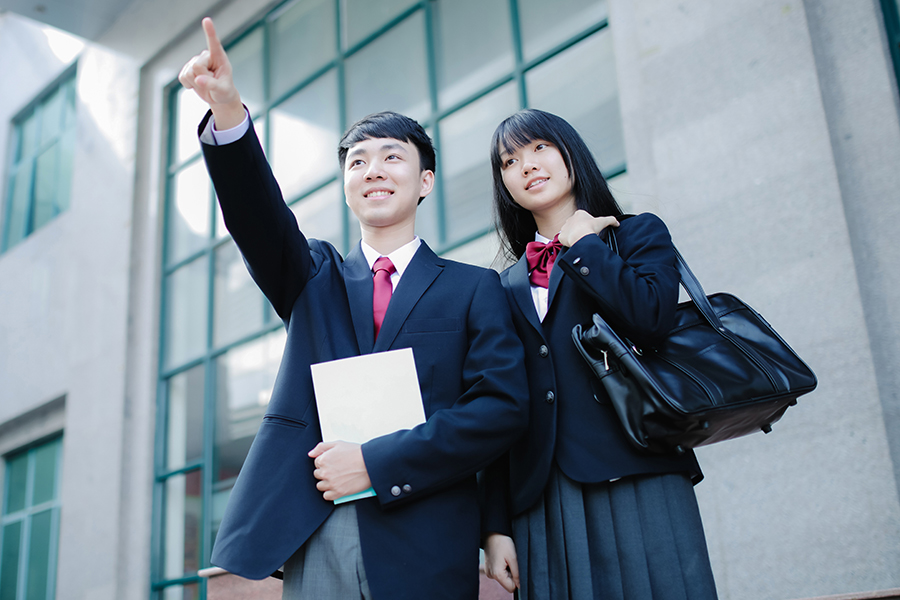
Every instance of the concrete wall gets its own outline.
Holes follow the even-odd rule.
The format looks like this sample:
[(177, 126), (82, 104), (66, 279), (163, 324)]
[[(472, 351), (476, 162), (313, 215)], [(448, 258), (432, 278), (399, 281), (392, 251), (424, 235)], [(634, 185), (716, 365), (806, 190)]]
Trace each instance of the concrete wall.
[(898, 381), (891, 368), (900, 320), (891, 300), (900, 296), (895, 266), (897, 221), (900, 137), (893, 75), (880, 30), (877, 2), (814, 2), (743, 0), (724, 3), (611, 0), (611, 24), (615, 38), (629, 169), (638, 207), (659, 212), (671, 226), (674, 238), (708, 291), (730, 290), (759, 310), (810, 364), (819, 377), (819, 389), (792, 408), (769, 436), (757, 435), (701, 449), (698, 454), (707, 477), (697, 488), (721, 598), (726, 599), (794, 598), (900, 586), (900, 507), (891, 444), (898, 444), (895, 424), (889, 439), (883, 413), (896, 405)]

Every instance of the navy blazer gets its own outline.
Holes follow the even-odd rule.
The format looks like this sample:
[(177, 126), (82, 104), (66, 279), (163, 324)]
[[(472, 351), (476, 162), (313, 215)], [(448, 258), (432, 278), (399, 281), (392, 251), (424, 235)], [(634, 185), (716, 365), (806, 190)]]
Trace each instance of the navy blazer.
[(335, 508), (315, 487), (314, 466), (307, 454), (321, 439), (309, 365), (371, 352), (412, 347), (427, 420), (425, 424), (371, 440), (362, 446), (368, 473), (378, 497), (356, 500), (362, 553), (369, 585), (375, 599), (477, 598), (479, 526), (476, 473), (502, 453), (524, 431), (528, 411), (522, 345), (516, 336), (497, 272), (440, 258), (422, 242), (394, 292), (379, 335), (375, 342), (372, 307), (373, 276), (358, 244), (345, 259), (327, 242), (305, 239), (281, 194), (252, 127), (239, 141), (224, 146), (203, 145), (204, 155), (229, 229), (253, 277), (284, 322), (287, 334), (283, 357), (266, 414), (233, 489), (213, 549), (211, 563), (250, 579), (264, 578), (283, 565)]
[(525, 256), (501, 274), (517, 331), (524, 343), (530, 398), (530, 416), (527, 434), (513, 445), (508, 454), (488, 469), (485, 479), (484, 533), (495, 532), (510, 534), (510, 517), (524, 512), (540, 498), (554, 461), (567, 476), (581, 483), (596, 483), (635, 474), (685, 472), (699, 480), (700, 470), (692, 451), (684, 455), (648, 456), (631, 447), (604, 390), (574, 346), (571, 335), (575, 324), (591, 325), (593, 312), (597, 312), (636, 343), (650, 342), (668, 332), (673, 323), (680, 282), (670, 235), (662, 220), (648, 212), (623, 220), (616, 231), (619, 253), (615, 255), (600, 236), (590, 234), (559, 254), (548, 280), (549, 309), (543, 323), (539, 320), (532, 297)]

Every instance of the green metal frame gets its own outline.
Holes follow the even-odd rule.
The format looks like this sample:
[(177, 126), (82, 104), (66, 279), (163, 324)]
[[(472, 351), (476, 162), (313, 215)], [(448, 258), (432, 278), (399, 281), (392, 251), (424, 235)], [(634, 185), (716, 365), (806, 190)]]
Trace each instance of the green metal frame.
[[(201, 600), (206, 598), (206, 581), (193, 574), (173, 579), (160, 579), (163, 549), (164, 489), (165, 481), (170, 477), (199, 469), (203, 471), (201, 555), (201, 565), (209, 565), (212, 520), (214, 431), (216, 403), (215, 376), (215, 360), (226, 352), (278, 330), (282, 325), (280, 321), (271, 319), (268, 312), (263, 325), (259, 330), (221, 347), (213, 347), (215, 251), (223, 245), (232, 243), (228, 236), (216, 240), (214, 192), (210, 194), (210, 237), (206, 246), (173, 264), (168, 264), (167, 243), (163, 243), (159, 359), (156, 423), (155, 477), (151, 564), (151, 594), (173, 585), (199, 583)], [(336, 58), (274, 98), (266, 97), (255, 117), (265, 116), (265, 143), (267, 152), (272, 140), (270, 111), (333, 69), (337, 75), (339, 120), (342, 130), (349, 126), (347, 114), (345, 64), (348, 59), (421, 10), (424, 17), (428, 75), (428, 91), (431, 107), (431, 114), (421, 121), (433, 138), (436, 148), (441, 149), (440, 120), (464, 108), (505, 84), (515, 80), (518, 89), (520, 107), (528, 106), (525, 79), (526, 72), (608, 26), (606, 19), (590, 24), (577, 34), (531, 60), (525, 61), (523, 57), (518, 0), (508, 0), (512, 25), (515, 66), (513, 70), (451, 106), (441, 109), (438, 102), (437, 59), (435, 44), (433, 7), (431, 0), (421, 0), (403, 11), (384, 25), (347, 49), (342, 47), (342, 0), (332, 0), (336, 30)], [(166, 327), (166, 296), (169, 276), (186, 265), (204, 256), (208, 258), (207, 315), (207, 344), (205, 354), (171, 368), (165, 367)], [(169, 378), (202, 364), (205, 374), (203, 430), (204, 434), (203, 457), (174, 470), (165, 469), (167, 410), (166, 384)], [(488, 226), (461, 239), (448, 240), (442, 176), (437, 178), (435, 193), (438, 217), (438, 240), (432, 240), (438, 253), (445, 253), (481, 238), (494, 230)], [(291, 3), (286, 2), (273, 9), (257, 22), (250, 25), (225, 45), (231, 47), (261, 27), (263, 28), (263, 78), (264, 94), (268, 95), (271, 80), (269, 56), (270, 22)], [(168, 236), (168, 215), (173, 197), (172, 183), (177, 174), (202, 159), (199, 152), (178, 163), (175, 158), (174, 135), (168, 135), (166, 201), (161, 218)], [(349, 250), (351, 220), (348, 206), (342, 202), (342, 240), (330, 240), (345, 253)], [(168, 132), (175, 132), (179, 83), (173, 82), (167, 90), (169, 113)], [(287, 200), (291, 204), (301, 201), (339, 180), (340, 174), (335, 160), (335, 172), (314, 188)], [(606, 170), (605, 176), (612, 177), (625, 171), (625, 164), (620, 164)], [(437, 172), (441, 173), (441, 153), (437, 152)]]
[[(62, 461), (62, 436), (55, 435), (47, 439), (40, 440), (7, 456), (7, 459), (27, 452), (27, 471), (25, 507), (14, 513), (6, 514), (5, 501), (9, 484), (9, 471), (7, 470), (0, 498), (0, 546), (2, 549), (4, 528), (8, 525), (17, 522), (23, 523), (20, 546), (21, 552), (17, 577), (18, 582), (17, 593), (17, 600), (24, 600), (26, 590), (23, 582), (27, 581), (28, 567), (28, 560), (30, 556), (30, 530), (32, 517), (36, 514), (51, 509), (51, 537), (48, 560), (48, 582), (46, 600), (52, 600), (55, 596), (60, 514), (60, 476)], [(54, 475), (54, 499), (33, 506), (34, 454), (39, 447), (52, 443), (56, 443), (56, 469)]]
[[(11, 120), (13, 125), (9, 141), (8, 152), (9, 159), (7, 171), (8, 175), (4, 197), (2, 228), (0, 232), (0, 253), (5, 252), (11, 247), (9, 242), (10, 234), (9, 230), (12, 207), (13, 182), (22, 162), (29, 161), (33, 162), (50, 144), (36, 146), (32, 156), (24, 157), (21, 162), (16, 162), (16, 152), (22, 132), (22, 125), (27, 118), (33, 115), (38, 118), (46, 102), (56, 91), (65, 86), (75, 79), (77, 72), (77, 61), (62, 73)], [(28, 190), (29, 202), (27, 214), (21, 235), (17, 243), (23, 240), (35, 231), (34, 222), (34, 168)], [(39, 127), (34, 135), (41, 136)], [(74, 94), (74, 89), (69, 92)], [(71, 181), (64, 184), (70, 185)], [(56, 143), (55, 139), (50, 143)]]
[(898, 85), (900, 89), (900, 12), (896, 0), (881, 0), (881, 5), (883, 10), (885, 26), (896, 78)]

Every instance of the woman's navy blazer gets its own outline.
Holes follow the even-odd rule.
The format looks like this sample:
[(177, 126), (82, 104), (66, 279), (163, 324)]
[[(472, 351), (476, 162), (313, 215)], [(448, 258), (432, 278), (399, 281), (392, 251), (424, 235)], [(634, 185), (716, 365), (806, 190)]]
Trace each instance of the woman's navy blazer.
[(374, 439), (362, 446), (367, 469), (377, 496), (356, 501), (362, 554), (373, 599), (477, 598), (479, 526), (476, 473), (502, 453), (525, 429), (527, 402), (522, 346), (514, 330), (497, 272), (438, 258), (423, 241), (394, 292), (377, 341), (373, 332), (371, 272), (358, 244), (345, 261), (331, 244), (303, 237), (292, 212), (286, 206), (252, 127), (238, 142), (221, 146), (203, 145), (203, 152), (229, 229), (253, 277), (284, 322), (287, 334), (283, 357), (268, 409), (230, 496), (212, 554), (211, 563), (252, 580), (263, 578), (277, 570), (315, 531), (335, 507), (316, 488), (313, 461), (306, 455), (321, 439), (310, 373), (310, 364), (373, 352), (412, 347), (427, 420), (425, 424)]
[(671, 330), (678, 299), (679, 282), (673, 245), (667, 228), (657, 216), (647, 213), (622, 220), (615, 233), (620, 254), (616, 255), (599, 235), (588, 235), (560, 253), (551, 272), (548, 285), (549, 309), (543, 323), (539, 320), (532, 297), (525, 256), (501, 274), (517, 331), (524, 344), (530, 399), (530, 416), (527, 434), (514, 444), (508, 455), (488, 469), (485, 488), (487, 492), (484, 531), (509, 534), (510, 516), (522, 513), (540, 498), (554, 460), (566, 475), (581, 483), (597, 483), (635, 474), (685, 472), (699, 478), (700, 470), (692, 451), (680, 456), (646, 456), (630, 446), (605, 392), (572, 342), (572, 329), (576, 324), (591, 325), (593, 312), (597, 312), (636, 343), (650, 342)]

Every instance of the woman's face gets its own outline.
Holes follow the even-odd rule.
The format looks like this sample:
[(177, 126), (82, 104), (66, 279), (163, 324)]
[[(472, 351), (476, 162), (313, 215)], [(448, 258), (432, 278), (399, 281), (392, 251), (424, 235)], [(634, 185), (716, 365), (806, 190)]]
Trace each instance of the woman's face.
[(560, 211), (574, 212), (576, 208), (571, 179), (561, 153), (557, 147), (545, 140), (536, 139), (510, 153), (500, 147), (501, 173), (503, 182), (516, 204), (537, 215)]

